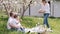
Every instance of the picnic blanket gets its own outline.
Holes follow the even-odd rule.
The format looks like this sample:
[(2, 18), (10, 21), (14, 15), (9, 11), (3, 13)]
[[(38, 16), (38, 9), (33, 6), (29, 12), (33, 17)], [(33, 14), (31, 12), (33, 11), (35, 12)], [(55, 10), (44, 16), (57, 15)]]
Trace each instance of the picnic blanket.
[(35, 27), (31, 28), (27, 28), (26, 27), (25, 32), (31, 31), (29, 32), (36, 32), (41, 33), (45, 31), (45, 28), (41, 26), (37, 26)]

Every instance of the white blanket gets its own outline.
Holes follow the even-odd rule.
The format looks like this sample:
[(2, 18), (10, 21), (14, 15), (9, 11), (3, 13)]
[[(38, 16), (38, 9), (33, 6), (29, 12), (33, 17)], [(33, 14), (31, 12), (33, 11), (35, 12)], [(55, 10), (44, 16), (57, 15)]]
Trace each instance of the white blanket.
[(30, 31), (31, 32), (37, 32), (41, 33), (45, 31), (46, 30), (42, 27), (41, 26), (37, 26), (37, 27), (30, 28), (26, 28), (25, 31), (26, 32)]

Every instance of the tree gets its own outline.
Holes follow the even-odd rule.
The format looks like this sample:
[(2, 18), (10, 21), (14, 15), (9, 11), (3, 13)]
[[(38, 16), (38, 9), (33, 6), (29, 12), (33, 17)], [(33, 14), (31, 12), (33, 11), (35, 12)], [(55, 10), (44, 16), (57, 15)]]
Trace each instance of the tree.
[(25, 0), (23, 0), (23, 12), (21, 18), (23, 18), (24, 14), (28, 7), (29, 8), (30, 8), (30, 4), (32, 4), (32, 0), (30, 0), (29, 4), (27, 4)]
[[(2, 3), (2, 6), (4, 6), (3, 8), (5, 8), (6, 11), (9, 17), (9, 14), (11, 11), (14, 11), (18, 13), (20, 12), (21, 15), (20, 15), (22, 19), (26, 10), (29, 8), (30, 4), (32, 4), (34, 0), (0, 0), (1, 3)], [(23, 10), (22, 9), (23, 9)], [(22, 10), (22, 11), (21, 10)]]

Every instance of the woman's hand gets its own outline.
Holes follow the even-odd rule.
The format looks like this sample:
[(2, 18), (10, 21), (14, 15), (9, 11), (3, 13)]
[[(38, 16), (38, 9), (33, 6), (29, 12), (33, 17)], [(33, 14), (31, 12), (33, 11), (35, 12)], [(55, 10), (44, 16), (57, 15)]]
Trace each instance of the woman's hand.
[(22, 19), (20, 19), (20, 22), (22, 22)]
[(45, 13), (45, 11), (43, 10), (39, 10), (39, 13)]

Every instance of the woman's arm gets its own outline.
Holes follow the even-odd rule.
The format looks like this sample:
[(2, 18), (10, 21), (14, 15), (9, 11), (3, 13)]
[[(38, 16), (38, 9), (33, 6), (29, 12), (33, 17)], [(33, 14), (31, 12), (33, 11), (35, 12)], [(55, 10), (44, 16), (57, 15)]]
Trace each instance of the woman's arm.
[(10, 25), (9, 26), (12, 28), (20, 28), (20, 26), (18, 26), (13, 22), (8, 24)]
[(44, 4), (40, 3), (40, 8), (39, 13), (45, 13), (45, 10), (43, 9), (43, 5)]
[(17, 21), (21, 22), (23, 20), (19, 18), (17, 18), (16, 17)]
[(39, 13), (45, 13), (45, 11), (44, 10), (40, 10)]

